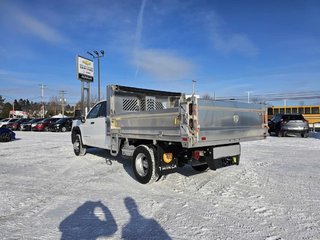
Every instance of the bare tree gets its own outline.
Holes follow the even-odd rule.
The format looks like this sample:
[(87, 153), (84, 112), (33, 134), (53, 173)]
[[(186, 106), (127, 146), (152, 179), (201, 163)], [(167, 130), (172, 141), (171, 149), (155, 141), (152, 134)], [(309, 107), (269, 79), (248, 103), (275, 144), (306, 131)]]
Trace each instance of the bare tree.
[(54, 97), (51, 97), (47, 105), (47, 111), (51, 113), (49, 114), (56, 115), (59, 113), (59, 104), (60, 106), (59, 98), (56, 96), (52, 96)]
[(203, 94), (201, 98), (204, 99), (209, 100), (213, 100), (214, 98), (210, 95), (208, 94), (204, 94), (204, 96)]
[(90, 101), (90, 107), (92, 107), (98, 102), (98, 98), (97, 95), (93, 95), (93, 94), (89, 97), (91, 98)]

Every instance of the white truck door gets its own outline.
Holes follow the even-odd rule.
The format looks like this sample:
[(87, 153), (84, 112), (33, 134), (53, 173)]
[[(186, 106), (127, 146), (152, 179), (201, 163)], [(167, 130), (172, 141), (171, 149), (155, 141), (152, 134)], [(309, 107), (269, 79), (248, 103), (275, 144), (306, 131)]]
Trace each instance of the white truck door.
[(107, 149), (109, 144), (107, 143), (106, 128), (106, 101), (103, 101), (94, 106), (88, 114), (85, 122), (82, 126), (82, 134), (83, 142), (84, 144), (89, 146), (103, 148)]
[(102, 104), (97, 118), (95, 118), (95, 124), (94, 122), (95, 128), (95, 129), (99, 129), (95, 132), (94, 140), (95, 142), (95, 146), (101, 148), (106, 149), (110, 149), (110, 137), (107, 136), (107, 125), (106, 121), (107, 117), (106, 105), (107, 105), (105, 100)]

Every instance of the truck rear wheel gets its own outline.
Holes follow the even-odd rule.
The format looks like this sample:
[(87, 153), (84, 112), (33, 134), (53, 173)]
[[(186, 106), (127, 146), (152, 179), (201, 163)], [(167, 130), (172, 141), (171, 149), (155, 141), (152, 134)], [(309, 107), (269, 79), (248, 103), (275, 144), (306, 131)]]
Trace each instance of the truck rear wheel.
[(143, 184), (150, 183), (154, 182), (159, 179), (159, 177), (157, 173), (156, 174), (155, 160), (155, 154), (153, 148), (151, 148), (145, 145), (139, 145), (135, 150), (133, 155), (132, 166), (133, 172), (137, 181)]
[(86, 153), (86, 148), (82, 143), (81, 135), (79, 134), (77, 134), (75, 140), (73, 144), (73, 147), (75, 155), (80, 156), (84, 156)]

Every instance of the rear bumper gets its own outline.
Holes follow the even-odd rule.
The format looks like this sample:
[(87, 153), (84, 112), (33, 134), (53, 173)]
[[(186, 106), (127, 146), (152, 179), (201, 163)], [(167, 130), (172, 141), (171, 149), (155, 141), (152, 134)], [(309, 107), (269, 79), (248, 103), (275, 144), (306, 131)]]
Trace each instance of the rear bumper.
[(234, 164), (238, 164), (241, 151), (241, 147), (240, 144), (235, 144), (231, 145), (227, 145), (219, 146), (212, 147), (212, 151), (210, 151), (208, 155), (205, 156), (205, 159), (210, 169), (215, 170), (221, 167), (225, 164), (223, 163), (223, 159), (235, 157), (237, 162)]
[(302, 132), (307, 132), (309, 131), (309, 127), (284, 127), (283, 126), (282, 131), (291, 132), (301, 133)]

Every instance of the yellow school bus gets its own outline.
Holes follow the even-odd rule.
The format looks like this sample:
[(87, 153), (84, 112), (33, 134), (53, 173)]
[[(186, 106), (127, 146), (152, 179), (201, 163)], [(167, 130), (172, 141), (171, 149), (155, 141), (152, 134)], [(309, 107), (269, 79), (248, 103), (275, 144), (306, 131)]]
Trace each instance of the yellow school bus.
[(268, 119), (270, 119), (275, 115), (280, 113), (281, 114), (302, 114), (307, 121), (308, 121), (310, 126), (311, 126), (315, 123), (320, 123), (320, 107), (319, 105), (317, 106), (276, 106), (268, 107)]

